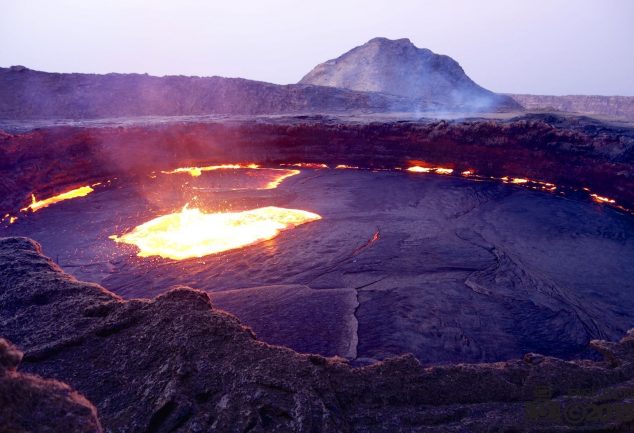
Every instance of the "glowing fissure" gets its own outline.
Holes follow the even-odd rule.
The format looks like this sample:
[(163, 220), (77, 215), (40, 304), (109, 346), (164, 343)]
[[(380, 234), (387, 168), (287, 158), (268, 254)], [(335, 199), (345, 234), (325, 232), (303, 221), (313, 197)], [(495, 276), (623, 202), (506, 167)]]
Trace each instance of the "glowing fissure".
[(290, 166), (303, 168), (316, 169), (323, 169), (328, 168), (330, 167), (326, 164), (320, 163), (304, 163), (301, 162), (297, 163), (284, 163), (279, 165), (284, 166)]
[(286, 172), (284, 173), (279, 175), (275, 180), (271, 181), (266, 185), (264, 189), (274, 189), (278, 187), (284, 180), (288, 178), (296, 175), (301, 173), (301, 171), (299, 170), (287, 170), (283, 169), (281, 170)]
[(416, 165), (411, 167), (407, 168), (407, 171), (417, 173), (433, 173), (447, 175), (452, 174), (454, 170), (450, 168), (438, 167), (425, 167)]
[(257, 189), (275, 189), (286, 179), (290, 177), (301, 173), (300, 170), (291, 169), (271, 168), (262, 167), (253, 163), (248, 164), (225, 164), (196, 167), (183, 167), (168, 171), (162, 171), (163, 174), (177, 174), (186, 173), (193, 177), (197, 177), (201, 176), (203, 172), (221, 170), (242, 169), (265, 170), (271, 170), (280, 172), (277, 178), (269, 182), (262, 188), (254, 188)]
[[(489, 179), (522, 186), (529, 189), (545, 191), (553, 193), (559, 189), (556, 184), (527, 178), (503, 176), (504, 177), (484, 176), (480, 176), (476, 174), (474, 169), (468, 169), (460, 172), (462, 176), (485, 180)], [(628, 209), (617, 204), (615, 200), (608, 197), (601, 196), (591, 192), (590, 188), (585, 187), (580, 188), (587, 193), (594, 202), (606, 204), (623, 211), (634, 214), (634, 211)], [(431, 167), (419, 165), (412, 165), (405, 170), (414, 173), (430, 173), (443, 174), (447, 175), (452, 174), (454, 170), (441, 167)], [(568, 188), (572, 190), (578, 190), (575, 188)], [(341, 168), (347, 168), (347, 166), (341, 166)], [(564, 194), (563, 190), (558, 193)]]
[(35, 194), (32, 194), (32, 203), (28, 206), (20, 210), (23, 212), (30, 210), (34, 212), (41, 209), (62, 201), (69, 200), (74, 198), (86, 196), (95, 190), (90, 186), (83, 186), (78, 188), (77, 188), (52, 197), (42, 200), (37, 200)]
[(178, 260), (209, 255), (247, 246), (276, 237), (280, 232), (303, 224), (321, 219), (320, 215), (307, 211), (274, 207), (265, 207), (239, 212), (206, 213), (196, 208), (189, 209), (186, 205), (180, 212), (158, 217), (136, 227), (132, 231), (121, 236), (109, 236), (116, 242), (134, 245), (139, 248), (138, 257), (158, 256)]
[(161, 173), (166, 174), (172, 174), (187, 173), (193, 177), (197, 177), (201, 176), (203, 171), (211, 171), (227, 169), (256, 169), (261, 168), (256, 164), (222, 164), (218, 165), (214, 165), (198, 167), (185, 167), (179, 168), (169, 171), (161, 171)]
[(607, 197), (600, 196), (596, 194), (590, 194), (590, 195), (594, 201), (595, 200), (596, 202), (603, 203), (615, 204), (617, 202), (616, 201)]

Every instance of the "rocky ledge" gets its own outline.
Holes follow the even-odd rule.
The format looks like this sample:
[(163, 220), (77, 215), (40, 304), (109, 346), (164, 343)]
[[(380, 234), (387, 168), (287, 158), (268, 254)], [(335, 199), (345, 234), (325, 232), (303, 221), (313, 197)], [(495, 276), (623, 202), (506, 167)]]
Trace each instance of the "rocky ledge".
[[(81, 282), (62, 272), (56, 264), (42, 255), (38, 244), (26, 238), (1, 238), (0, 243), (0, 333), (25, 352), (21, 370), (68, 383), (96, 405), (105, 432), (262, 432), (266, 431), (321, 432), (511, 432), (633, 431), (634, 419), (634, 331), (618, 342), (593, 341), (590, 345), (604, 355), (604, 361), (567, 361), (529, 353), (522, 359), (497, 363), (423, 366), (410, 354), (357, 369), (340, 359), (300, 353), (258, 341), (252, 331), (230, 315), (213, 307), (206, 293), (185, 287), (177, 287), (154, 299), (123, 300), (98, 285)], [(20, 354), (2, 342), (0, 380), (2, 407), (0, 418), (1, 431), (99, 431), (90, 405), (63, 385), (14, 372)], [(41, 428), (25, 427), (24, 423), (42, 420), (21, 415), (37, 406), (47, 417)], [(55, 423), (81, 423), (81, 429), (55, 429)]]

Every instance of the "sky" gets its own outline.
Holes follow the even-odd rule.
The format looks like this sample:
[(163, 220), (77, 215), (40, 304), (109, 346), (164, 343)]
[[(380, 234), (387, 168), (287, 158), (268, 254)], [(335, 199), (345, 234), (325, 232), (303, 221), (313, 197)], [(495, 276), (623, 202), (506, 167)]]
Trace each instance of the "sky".
[(183, 75), (239, 77), (282, 84), (296, 83), (317, 64), (336, 57), (374, 37), (408, 38), (416, 45), (455, 58), (474, 81), (490, 90), (508, 93), (634, 95), (634, 0), (318, 0), (172, 0), (0, 0), (0, 66), (23, 65), (33, 69), (54, 72), (135, 72), (156, 75)]

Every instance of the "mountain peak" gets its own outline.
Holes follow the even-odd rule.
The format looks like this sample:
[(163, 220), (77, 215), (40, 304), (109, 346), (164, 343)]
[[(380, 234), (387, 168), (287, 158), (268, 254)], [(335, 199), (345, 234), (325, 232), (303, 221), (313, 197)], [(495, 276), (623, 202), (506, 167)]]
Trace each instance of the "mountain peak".
[(302, 79), (300, 83), (390, 94), (430, 102), (457, 109), (482, 110), (518, 107), (510, 98), (493, 93), (479, 86), (468, 77), (460, 65), (451, 57), (437, 54), (426, 48), (418, 48), (407, 38), (393, 40), (382, 37), (377, 37), (360, 46), (356, 47), (337, 58), (318, 65)]
[(406, 38), (395, 39), (391, 39), (383, 37), (375, 37), (367, 42), (366, 44), (378, 43), (382, 43), (398, 45), (410, 45), (414, 46), (410, 39)]

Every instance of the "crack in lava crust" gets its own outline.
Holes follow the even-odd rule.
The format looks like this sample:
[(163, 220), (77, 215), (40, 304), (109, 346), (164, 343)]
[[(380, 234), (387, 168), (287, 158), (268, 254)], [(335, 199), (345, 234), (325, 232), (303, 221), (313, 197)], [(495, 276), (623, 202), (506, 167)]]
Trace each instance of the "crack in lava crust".
[(321, 219), (320, 215), (307, 211), (274, 207), (266, 207), (239, 212), (205, 213), (196, 208), (188, 209), (186, 205), (180, 212), (161, 216), (138, 226), (132, 231), (121, 236), (109, 236), (116, 242), (135, 245), (139, 248), (138, 257), (158, 256), (178, 260), (204, 256), (243, 247), (274, 238), (283, 230), (293, 228), (299, 225)]

